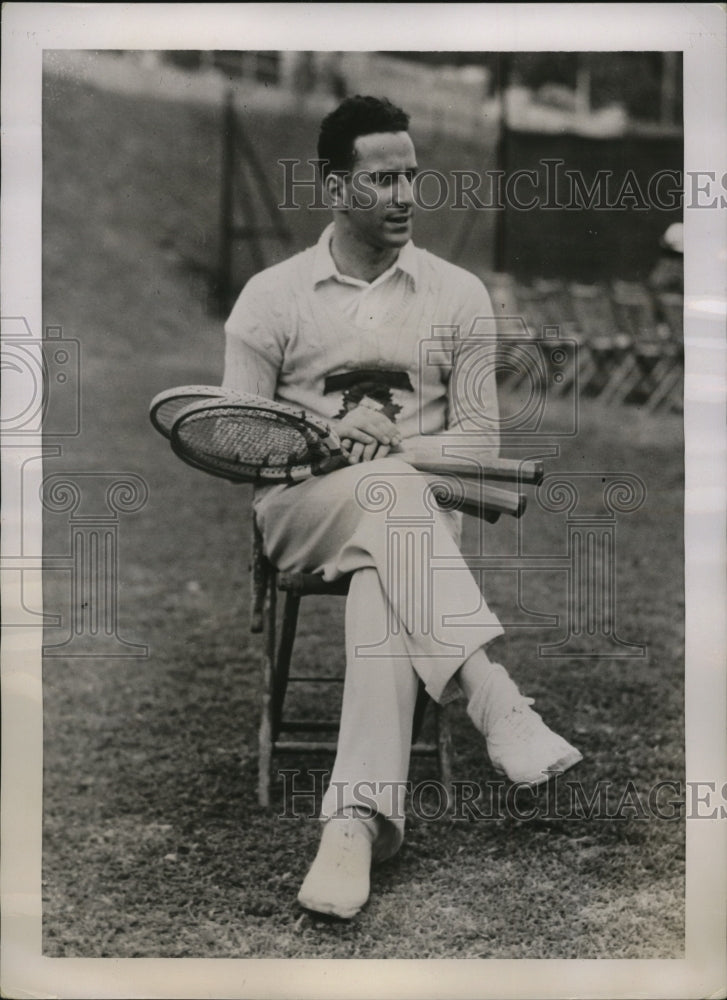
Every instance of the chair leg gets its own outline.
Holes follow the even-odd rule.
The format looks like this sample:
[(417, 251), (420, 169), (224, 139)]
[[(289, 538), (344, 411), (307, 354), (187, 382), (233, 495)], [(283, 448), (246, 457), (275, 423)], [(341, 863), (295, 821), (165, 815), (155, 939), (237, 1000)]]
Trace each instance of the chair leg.
[[(595, 384), (595, 391), (587, 391), (587, 395), (593, 395), (603, 402), (607, 402), (614, 383), (617, 387), (623, 373), (622, 369), (623, 363), (627, 358), (627, 350), (612, 343), (607, 346), (594, 348), (594, 353), (597, 359), (599, 379)], [(586, 390), (594, 390), (594, 381), (592, 378), (585, 387)]]
[(265, 601), (267, 593), (271, 566), (264, 554), (262, 536), (259, 528), (253, 517), (252, 537), (251, 576), (251, 622), (250, 629), (253, 634), (263, 633), (264, 627)]
[(648, 367), (646, 360), (642, 357), (637, 357), (635, 367), (628, 378), (624, 379), (619, 387), (619, 391), (611, 396), (610, 401), (624, 404), (628, 401), (631, 394), (640, 390), (641, 386), (651, 378), (651, 372)]
[(683, 375), (680, 364), (676, 364), (662, 379), (656, 389), (649, 398), (645, 407), (645, 412), (652, 413), (666, 400), (671, 397), (676, 389), (681, 390), (681, 384)]
[(270, 807), (270, 791), (272, 772), (272, 759), (274, 723), (274, 691), (275, 655), (277, 642), (276, 629), (276, 574), (272, 571), (268, 576), (263, 612), (265, 620), (265, 646), (263, 658), (261, 711), (258, 741), (258, 799), (259, 805), (266, 808)]
[(261, 719), (259, 733), (258, 799), (260, 806), (269, 807), (274, 746), (279, 734), (292, 654), (296, 631), (300, 596), (290, 592), (286, 595), (279, 641), (277, 635), (276, 606), (277, 579), (272, 573), (266, 603), (267, 632), (263, 668), (263, 686)]
[(451, 806), (453, 799), (452, 739), (449, 712), (447, 707), (434, 703), (426, 691), (424, 684), (420, 682), (414, 712), (412, 734), (412, 744), (416, 743), (419, 737), (425, 713), (428, 705), (432, 704), (435, 713), (436, 753), (441, 783), (446, 792), (447, 802)]
[(577, 376), (572, 379), (572, 383), (577, 383), (577, 387), (579, 395), (583, 394), (585, 388), (590, 382), (598, 369), (587, 347), (582, 345), (579, 352), (577, 371)]
[(642, 377), (636, 357), (629, 354), (614, 371), (600, 397), (603, 402), (607, 404), (614, 402), (622, 402), (625, 397), (635, 384), (641, 381)]
[(610, 363), (609, 352), (589, 345), (590, 360), (590, 370), (587, 377), (583, 377), (580, 382), (581, 395), (598, 397), (606, 385)]
[(418, 687), (414, 711), (412, 727), (412, 743), (416, 742), (420, 734), (426, 709), (430, 699), (423, 682), (420, 679)]
[(300, 596), (293, 592), (288, 592), (285, 599), (279, 646), (275, 660), (274, 684), (273, 693), (273, 740), (277, 739), (279, 733), (288, 681), (293, 648), (295, 640), (300, 600)]
[[(258, 745), (258, 802), (261, 807), (270, 808), (274, 748), (280, 731), (294, 643), (296, 634), (300, 594), (290, 591), (286, 594), (279, 634), (276, 614), (277, 574), (271, 568), (266, 584), (265, 598), (262, 606), (265, 632), (265, 644), (263, 660), (262, 701)], [(446, 708), (435, 704), (436, 750), (441, 781), (447, 795), (447, 800), (451, 805), (453, 792), (452, 779), (452, 744), (450, 724)], [(413, 743), (418, 739), (427, 706), (431, 700), (423, 684), (419, 685), (413, 720)]]
[(436, 705), (436, 717), (438, 761), (441, 781), (446, 793), (450, 809), (453, 803), (453, 779), (452, 756), (452, 739), (449, 710), (447, 706)]

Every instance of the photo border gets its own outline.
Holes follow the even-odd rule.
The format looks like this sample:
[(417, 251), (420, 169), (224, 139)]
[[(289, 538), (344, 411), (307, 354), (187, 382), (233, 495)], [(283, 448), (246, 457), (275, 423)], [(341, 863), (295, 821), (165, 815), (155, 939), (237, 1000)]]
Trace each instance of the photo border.
[[(483, 51), (682, 50), (684, 55), (685, 171), (721, 171), (727, 160), (724, 7), (718, 4), (207, 4), (89, 4), (7, 3), (3, 10), (2, 61), (2, 317), (25, 317), (40, 351), (41, 311), (41, 84), (43, 49), (244, 49), (375, 50), (394, 39), (398, 50), (467, 50), (480, 37)], [(446, 960), (50, 959), (41, 955), (42, 688), (40, 629), (7, 627), (2, 640), (2, 991), (4, 996), (117, 997), (408, 997), (681, 997), (724, 996), (727, 871), (725, 824), (698, 818), (687, 819), (686, 939), (685, 960)], [(725, 664), (727, 660), (725, 524), (727, 451), (725, 433), (725, 337), (727, 252), (724, 208), (708, 209), (685, 209), (685, 462), (686, 714), (687, 782), (714, 781), (719, 789), (725, 783)], [(39, 553), (42, 547), (39, 490), (18, 510), (13, 485), (23, 460), (41, 445), (40, 434), (3, 451), (3, 556), (22, 521), (24, 539)], [(12, 619), (14, 593), (3, 570), (3, 613)], [(42, 606), (40, 570), (27, 572), (36, 607)], [(41, 486), (41, 463), (36, 461), (33, 485)], [(5, 397), (2, 405), (12, 412), (13, 399)]]

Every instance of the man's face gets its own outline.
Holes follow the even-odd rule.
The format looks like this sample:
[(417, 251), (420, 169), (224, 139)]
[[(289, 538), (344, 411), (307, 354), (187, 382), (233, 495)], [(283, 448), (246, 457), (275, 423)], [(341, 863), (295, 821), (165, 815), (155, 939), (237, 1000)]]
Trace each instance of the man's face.
[(344, 181), (344, 203), (349, 229), (363, 244), (379, 249), (394, 249), (405, 245), (412, 236), (412, 214), (413, 206), (412, 183), (417, 167), (414, 145), (407, 132), (377, 133), (358, 137), (354, 143), (355, 160), (352, 172)]

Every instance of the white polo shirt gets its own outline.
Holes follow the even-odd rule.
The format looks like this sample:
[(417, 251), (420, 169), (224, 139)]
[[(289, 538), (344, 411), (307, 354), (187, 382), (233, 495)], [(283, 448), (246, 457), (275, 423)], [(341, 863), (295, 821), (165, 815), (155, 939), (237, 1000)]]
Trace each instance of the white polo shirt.
[(224, 387), (259, 394), (298, 406), (323, 419), (339, 419), (365, 395), (379, 403), (407, 439), (446, 430), (480, 434), (480, 446), (498, 449), (498, 417), (494, 362), (495, 324), (489, 295), (478, 277), (407, 242), (393, 265), (370, 284), (339, 273), (329, 250), (334, 224), (329, 225), (316, 245), (252, 277), (243, 289), (225, 326), (226, 339)]

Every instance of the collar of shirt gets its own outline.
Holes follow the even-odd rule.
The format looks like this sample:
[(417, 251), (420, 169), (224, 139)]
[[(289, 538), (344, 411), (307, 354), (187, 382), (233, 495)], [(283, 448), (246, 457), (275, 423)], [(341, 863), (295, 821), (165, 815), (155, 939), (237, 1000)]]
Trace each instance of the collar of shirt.
[(411, 240), (402, 247), (394, 264), (370, 283), (340, 273), (337, 268), (332, 256), (330, 249), (331, 238), (333, 234), (334, 224), (330, 223), (323, 232), (316, 246), (313, 268), (313, 282), (314, 286), (331, 279), (337, 282), (365, 289), (372, 288), (384, 282), (396, 272), (401, 271), (409, 276), (415, 288), (418, 276), (418, 264), (414, 245)]

